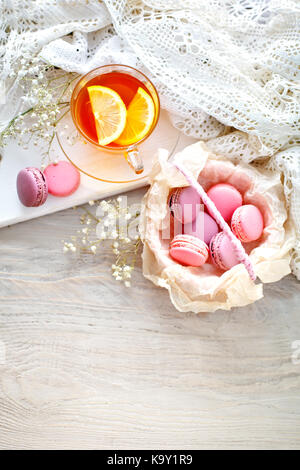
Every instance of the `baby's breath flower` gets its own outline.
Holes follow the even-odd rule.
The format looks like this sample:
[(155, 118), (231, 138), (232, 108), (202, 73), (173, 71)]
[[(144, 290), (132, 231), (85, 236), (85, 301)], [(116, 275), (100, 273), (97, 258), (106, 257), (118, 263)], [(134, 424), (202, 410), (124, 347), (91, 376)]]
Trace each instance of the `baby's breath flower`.
[[(111, 269), (112, 277), (128, 287), (131, 285), (130, 281), (134, 267), (139, 251), (140, 244), (138, 235), (132, 241), (127, 235), (129, 220), (139, 217), (137, 213), (132, 213), (130, 218), (125, 219), (128, 222), (124, 225), (124, 215), (129, 214), (128, 210), (120, 205), (121, 196), (114, 200), (103, 200), (97, 204), (96, 209), (98, 206), (107, 213), (98, 217), (92, 214), (89, 209), (84, 208), (85, 213), (80, 215), (80, 222), (84, 227), (78, 231), (78, 235), (72, 239), (72, 243), (64, 243), (68, 251), (73, 251), (71, 246), (75, 246), (77, 250), (86, 253), (95, 253), (99, 251), (101, 242), (103, 244), (109, 240), (111, 244), (112, 253), (115, 257), (115, 261), (111, 265)], [(103, 228), (101, 231), (96, 231), (96, 227), (99, 222)], [(89, 204), (89, 206), (93, 206), (94, 204)], [(107, 231), (103, 230), (107, 227)]]
[(100, 204), (100, 206), (104, 211), (106, 209), (108, 205), (107, 201), (103, 200), (102, 200)]
[[(6, 145), (10, 139), (14, 139), (19, 145), (24, 146), (24, 141), (28, 141), (34, 134), (35, 140), (35, 145), (40, 145), (41, 149), (40, 155), (46, 154), (49, 156), (50, 148), (53, 138), (55, 130), (55, 126), (61, 112), (67, 104), (64, 90), (68, 90), (69, 86), (76, 75), (63, 73), (58, 69), (43, 62), (38, 56), (32, 57), (30, 53), (24, 55), (12, 65), (16, 69), (10, 71), (10, 77), (14, 77), (23, 92), (22, 107), (21, 113), (12, 119), (5, 130), (0, 133), (0, 146)], [(21, 122), (22, 128), (19, 127)]]

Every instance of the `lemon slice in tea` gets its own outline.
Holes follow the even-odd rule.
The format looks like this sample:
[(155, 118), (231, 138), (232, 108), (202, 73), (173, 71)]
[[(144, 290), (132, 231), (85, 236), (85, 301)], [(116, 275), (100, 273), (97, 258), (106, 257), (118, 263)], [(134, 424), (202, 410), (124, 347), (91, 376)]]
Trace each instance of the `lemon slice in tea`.
[(116, 140), (121, 135), (125, 128), (127, 111), (124, 103), (118, 93), (108, 87), (100, 86), (89, 86), (88, 91), (93, 113), (94, 115), (99, 145), (105, 146)]
[(139, 141), (148, 134), (152, 126), (155, 116), (155, 106), (151, 97), (143, 88), (139, 87), (134, 97), (130, 103), (127, 110), (127, 119), (125, 128), (121, 135), (113, 142), (121, 146), (129, 146)]

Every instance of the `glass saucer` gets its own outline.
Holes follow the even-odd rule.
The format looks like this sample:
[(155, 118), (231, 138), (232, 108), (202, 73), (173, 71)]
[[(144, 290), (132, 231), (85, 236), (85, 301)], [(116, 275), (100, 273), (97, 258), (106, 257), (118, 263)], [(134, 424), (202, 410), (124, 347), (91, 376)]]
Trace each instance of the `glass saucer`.
[(152, 160), (159, 147), (166, 149), (171, 153), (175, 150), (181, 133), (171, 124), (167, 112), (162, 110), (156, 128), (146, 141), (141, 143), (138, 147), (144, 162), (144, 173), (137, 175), (128, 164), (123, 153), (106, 152), (87, 142), (80, 136), (72, 120), (70, 110), (65, 114), (58, 123), (56, 136), (61, 149), (70, 162), (82, 172), (95, 179), (106, 182), (117, 183), (127, 183), (139, 181), (147, 178), (152, 167)]

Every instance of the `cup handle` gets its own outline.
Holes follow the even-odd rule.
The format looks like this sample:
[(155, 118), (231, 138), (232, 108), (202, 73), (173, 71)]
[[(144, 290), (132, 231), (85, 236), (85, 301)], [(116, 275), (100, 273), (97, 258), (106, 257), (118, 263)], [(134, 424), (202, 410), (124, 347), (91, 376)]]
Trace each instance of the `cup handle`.
[(136, 147), (130, 147), (132, 148), (128, 148), (125, 152), (125, 157), (129, 165), (132, 167), (136, 174), (141, 174), (144, 170), (144, 166), (139, 151)]

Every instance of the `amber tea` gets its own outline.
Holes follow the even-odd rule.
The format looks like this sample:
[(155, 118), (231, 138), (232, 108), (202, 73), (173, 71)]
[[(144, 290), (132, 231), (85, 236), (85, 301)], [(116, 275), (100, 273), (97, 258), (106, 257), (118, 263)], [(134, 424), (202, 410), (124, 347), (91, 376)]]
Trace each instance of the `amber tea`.
[[(102, 117), (101, 108), (101, 102), (105, 101), (107, 111), (106, 122), (108, 125), (107, 133), (111, 133), (112, 127), (111, 119), (115, 119), (116, 127), (120, 124), (116, 118), (117, 114), (121, 114), (125, 109), (114, 102), (115, 95), (106, 97), (103, 94), (103, 89), (111, 90), (119, 96), (124, 104), (126, 109), (125, 124), (120, 136), (111, 141), (104, 144), (104, 145), (112, 148), (129, 146), (143, 139), (151, 130), (156, 119), (157, 111), (155, 104), (145, 84), (135, 77), (126, 73), (114, 72), (110, 72), (91, 78), (80, 90), (77, 97), (75, 107), (75, 117), (77, 124), (85, 135), (93, 142), (101, 145), (101, 140), (99, 143), (99, 132), (97, 132), (97, 117)], [(97, 115), (97, 107), (100, 103), (99, 115)], [(108, 108), (112, 104), (110, 113)], [(98, 89), (101, 93), (97, 96)], [(100, 129), (103, 130), (104, 126)]]

